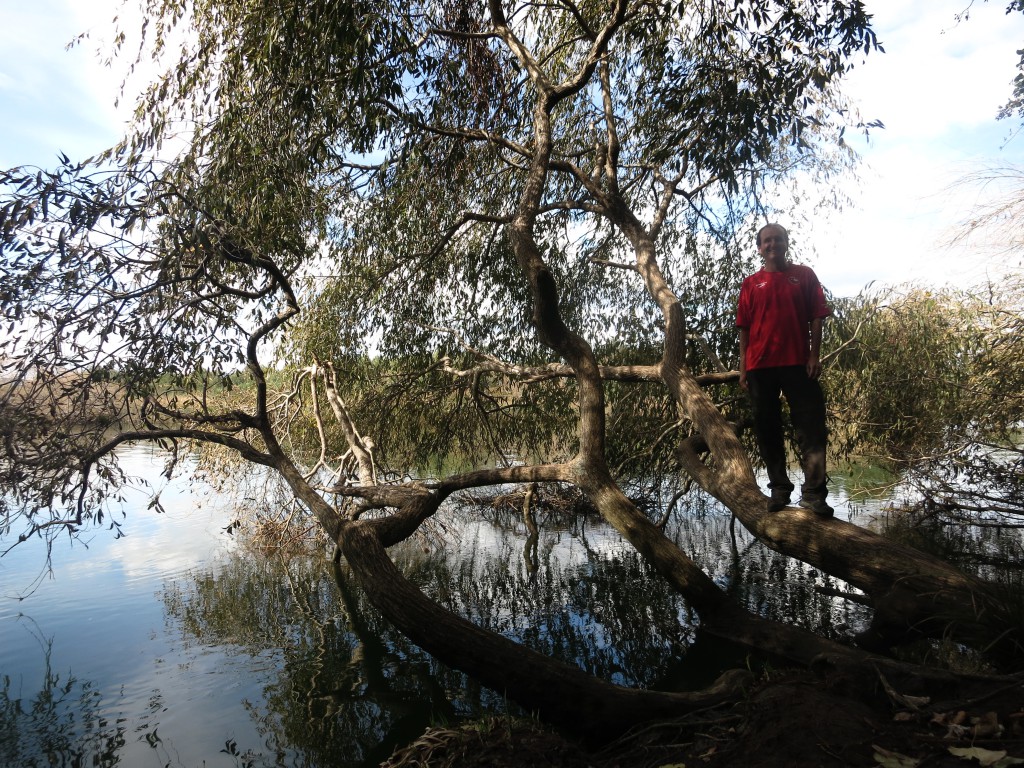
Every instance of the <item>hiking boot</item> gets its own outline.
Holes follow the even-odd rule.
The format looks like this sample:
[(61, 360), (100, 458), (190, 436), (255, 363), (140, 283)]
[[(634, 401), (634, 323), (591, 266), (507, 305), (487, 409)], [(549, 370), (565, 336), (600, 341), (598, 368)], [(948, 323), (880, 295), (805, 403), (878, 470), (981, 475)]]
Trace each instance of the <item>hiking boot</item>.
[(803, 496), (798, 503), (800, 507), (810, 510), (816, 515), (823, 518), (831, 518), (834, 514), (834, 509), (828, 505), (824, 498), (816, 497), (809, 497)]
[(785, 490), (773, 489), (771, 492), (771, 496), (767, 506), (767, 511), (770, 513), (778, 512), (790, 505), (791, 497), (791, 493)]

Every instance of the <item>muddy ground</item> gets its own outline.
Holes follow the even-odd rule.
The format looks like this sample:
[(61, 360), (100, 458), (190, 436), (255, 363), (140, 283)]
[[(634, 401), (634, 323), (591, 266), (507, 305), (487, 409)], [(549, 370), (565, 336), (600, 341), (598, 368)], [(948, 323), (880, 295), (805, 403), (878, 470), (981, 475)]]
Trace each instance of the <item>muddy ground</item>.
[(458, 729), (431, 729), (418, 741), (397, 752), (383, 765), (389, 768), (495, 768), (514, 767), (589, 768), (767, 768), (777, 766), (920, 768), (1024, 765), (1024, 676), (996, 679), (971, 679), (952, 686), (907, 679), (891, 681), (881, 674), (861, 671), (848, 673), (792, 672), (774, 674), (756, 683), (742, 701), (672, 722), (652, 723), (627, 734), (611, 744), (589, 749), (531, 722), (498, 718)]

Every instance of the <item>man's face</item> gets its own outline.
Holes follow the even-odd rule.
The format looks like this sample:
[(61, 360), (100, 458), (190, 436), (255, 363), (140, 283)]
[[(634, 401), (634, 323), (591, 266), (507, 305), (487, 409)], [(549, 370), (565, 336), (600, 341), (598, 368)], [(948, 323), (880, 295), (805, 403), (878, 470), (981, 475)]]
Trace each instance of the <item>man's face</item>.
[(778, 268), (785, 264), (785, 260), (788, 248), (788, 238), (784, 231), (777, 227), (769, 226), (761, 230), (758, 250), (766, 265), (770, 267)]

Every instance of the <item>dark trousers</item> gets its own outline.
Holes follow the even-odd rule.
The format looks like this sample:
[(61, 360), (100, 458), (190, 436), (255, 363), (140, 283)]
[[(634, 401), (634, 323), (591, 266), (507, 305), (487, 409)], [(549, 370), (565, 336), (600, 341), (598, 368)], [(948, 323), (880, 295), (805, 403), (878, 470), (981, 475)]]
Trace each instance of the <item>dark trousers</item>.
[(804, 475), (802, 493), (805, 498), (825, 498), (827, 492), (825, 454), (827, 439), (824, 398), (819, 383), (808, 377), (804, 366), (784, 366), (747, 371), (748, 390), (753, 406), (756, 436), (762, 459), (766, 466), (770, 489), (791, 492), (794, 487), (787, 473), (787, 459), (782, 420), (780, 393), (785, 396), (796, 436)]

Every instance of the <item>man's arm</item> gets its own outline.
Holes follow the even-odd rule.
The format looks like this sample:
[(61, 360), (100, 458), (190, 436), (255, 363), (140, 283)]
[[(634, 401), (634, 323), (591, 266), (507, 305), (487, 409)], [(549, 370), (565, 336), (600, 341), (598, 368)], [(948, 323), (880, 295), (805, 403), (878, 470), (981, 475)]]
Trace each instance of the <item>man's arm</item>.
[[(819, 379), (822, 369), (820, 359), (820, 349), (822, 337), (823, 319), (819, 317), (811, 320), (809, 324), (810, 330), (810, 349), (806, 367), (808, 377), (812, 379)], [(744, 375), (741, 372), (741, 381)]]
[(746, 364), (746, 354), (749, 337), (749, 329), (745, 327), (739, 327), (739, 373), (740, 371), (739, 383), (743, 388), (747, 389)]

